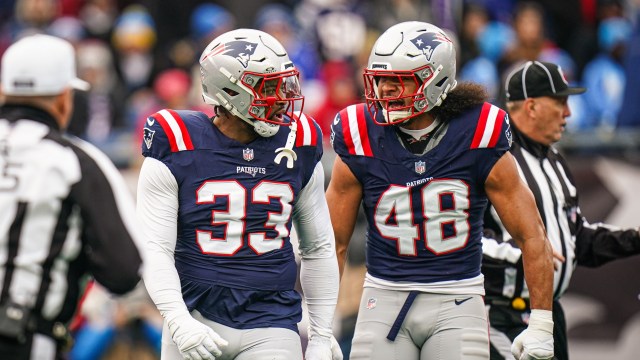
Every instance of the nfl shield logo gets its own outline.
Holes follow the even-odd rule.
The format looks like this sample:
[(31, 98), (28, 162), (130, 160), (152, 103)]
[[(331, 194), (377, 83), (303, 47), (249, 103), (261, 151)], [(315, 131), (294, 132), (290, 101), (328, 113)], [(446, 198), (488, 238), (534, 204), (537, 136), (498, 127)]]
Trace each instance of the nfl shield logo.
[(248, 149), (243, 149), (243, 159), (247, 161), (250, 161), (254, 159), (254, 153), (253, 149), (247, 148)]
[(418, 161), (416, 162), (415, 163), (415, 171), (416, 173), (421, 175), (422, 174), (426, 171), (426, 163), (423, 161)]
[(368, 309), (372, 309), (376, 307), (377, 300), (374, 298), (369, 298), (367, 302), (366, 308)]

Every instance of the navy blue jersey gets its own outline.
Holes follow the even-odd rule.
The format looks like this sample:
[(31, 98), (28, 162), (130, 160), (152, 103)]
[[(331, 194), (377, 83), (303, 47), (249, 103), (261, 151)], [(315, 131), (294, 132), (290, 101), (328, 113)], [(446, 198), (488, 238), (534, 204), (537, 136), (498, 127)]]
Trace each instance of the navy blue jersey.
[(445, 133), (436, 146), (423, 155), (415, 155), (403, 147), (398, 137), (396, 126), (377, 126), (363, 104), (351, 106), (341, 111), (333, 122), (331, 136), (334, 149), (363, 186), (363, 205), (368, 223), (366, 256), (368, 272), (372, 275), (383, 280), (428, 283), (472, 278), (479, 275), (482, 256), (481, 242), (483, 214), (487, 201), (484, 185), (486, 178), (497, 161), (510, 147), (511, 135), (506, 112), (490, 104), (485, 103), (448, 122)]
[(294, 150), (298, 156), (292, 168), (287, 168), (285, 160), (280, 164), (275, 164), (276, 149), (285, 146), (290, 131), (290, 127), (281, 127), (276, 135), (267, 138), (259, 137), (247, 145), (225, 137), (203, 112), (163, 110), (148, 118), (144, 128), (142, 155), (156, 158), (166, 165), (176, 179), (179, 189), (178, 231), (175, 252), (175, 264), (181, 280), (183, 296), (189, 310), (198, 309), (205, 317), (235, 328), (250, 328), (270, 326), (294, 328), (301, 317), (300, 297), (294, 289), (297, 276), (297, 268), (290, 239), (293, 207), (302, 188), (306, 185), (322, 155), (321, 133), (315, 121), (303, 115), (297, 120), (297, 130)]

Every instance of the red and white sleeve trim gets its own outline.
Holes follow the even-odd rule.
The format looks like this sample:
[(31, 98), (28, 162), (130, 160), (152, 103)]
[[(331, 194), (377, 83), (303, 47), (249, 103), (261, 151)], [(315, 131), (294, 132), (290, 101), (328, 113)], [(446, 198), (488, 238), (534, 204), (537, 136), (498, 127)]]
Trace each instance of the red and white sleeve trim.
[(486, 102), (482, 108), (473, 139), (471, 145), (470, 149), (483, 148), (490, 148), (495, 147), (499, 139), (502, 128), (502, 124), (505, 118), (506, 112), (498, 107)]
[(373, 156), (369, 141), (367, 127), (364, 113), (365, 109), (363, 105), (351, 105), (340, 112), (342, 123), (345, 144), (350, 154), (354, 155), (369, 156), (369, 157)]
[(316, 146), (318, 137), (318, 131), (313, 121), (309, 118), (303, 113), (296, 112), (294, 115), (294, 118), (298, 123), (296, 138), (296, 147), (307, 146)]
[(193, 150), (193, 145), (189, 134), (183, 121), (175, 111), (167, 109), (164, 109), (155, 114), (153, 117), (159, 121), (167, 136), (170, 146), (172, 152), (188, 150)]

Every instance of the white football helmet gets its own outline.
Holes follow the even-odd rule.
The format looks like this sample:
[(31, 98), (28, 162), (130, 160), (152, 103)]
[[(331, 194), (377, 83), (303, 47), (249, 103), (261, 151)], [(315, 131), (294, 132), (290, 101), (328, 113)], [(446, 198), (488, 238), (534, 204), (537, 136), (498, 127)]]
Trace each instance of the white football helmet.
[[(428, 111), (441, 104), (448, 94), (456, 85), (456, 52), (454, 44), (442, 29), (428, 23), (411, 21), (394, 25), (382, 34), (373, 46), (364, 75), (365, 96), (369, 111), (371, 111), (375, 120), (379, 111), (383, 111), (385, 123), (375, 121), (381, 125), (390, 125), (404, 122)], [(384, 77), (398, 85), (398, 95), (390, 97), (379, 94), (378, 83)], [(416, 90), (410, 93), (406, 88), (411, 82)], [(408, 104), (404, 103), (406, 99), (410, 100)]]
[(200, 62), (203, 98), (206, 103), (216, 106), (222, 106), (234, 115), (251, 124), (259, 135), (267, 137), (276, 134), (280, 125), (290, 125), (294, 110), (302, 111), (304, 100), (300, 89), (299, 74), (283, 46), (272, 36), (262, 31), (251, 29), (237, 29), (219, 36), (210, 42), (201, 55)]

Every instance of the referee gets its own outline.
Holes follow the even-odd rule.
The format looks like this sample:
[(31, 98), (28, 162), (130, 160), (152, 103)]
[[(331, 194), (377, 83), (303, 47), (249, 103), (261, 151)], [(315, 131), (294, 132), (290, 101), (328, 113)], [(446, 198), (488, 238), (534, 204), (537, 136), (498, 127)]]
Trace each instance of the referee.
[[(577, 190), (566, 161), (552, 145), (560, 140), (566, 124), (566, 119), (571, 113), (567, 102), (568, 96), (585, 92), (585, 88), (569, 87), (559, 66), (547, 62), (529, 61), (511, 73), (507, 80), (507, 109), (511, 119), (513, 144), (510, 150), (516, 160), (522, 177), (534, 195), (539, 212), (544, 223), (557, 260), (554, 278), (554, 300), (553, 308), (555, 357), (559, 360), (568, 360), (566, 325), (563, 311), (558, 300), (567, 288), (576, 265), (596, 267), (613, 260), (640, 253), (640, 236), (637, 229), (620, 230), (604, 224), (589, 224), (579, 211)], [(485, 276), (486, 302), (489, 308), (491, 359), (513, 359), (510, 349), (512, 340), (525, 328), (529, 313), (528, 291), (523, 275), (521, 252), (513, 244), (492, 207), (488, 207), (485, 217), (485, 236), (496, 238), (483, 240), (483, 260), (482, 271)]]
[(24, 38), (10, 46), (3, 55), (1, 64), (0, 149), (0, 355), (4, 359), (57, 359), (63, 355), (63, 343), (67, 336), (65, 324), (74, 314), (85, 274), (89, 274), (114, 293), (124, 293), (134, 288), (140, 279), (141, 255), (134, 241), (138, 242), (131, 221), (136, 218), (133, 202), (124, 181), (105, 155), (89, 144), (76, 138), (67, 138), (62, 133), (73, 110), (73, 88), (86, 90), (89, 84), (76, 78), (74, 49), (67, 41), (45, 35), (33, 35)]

